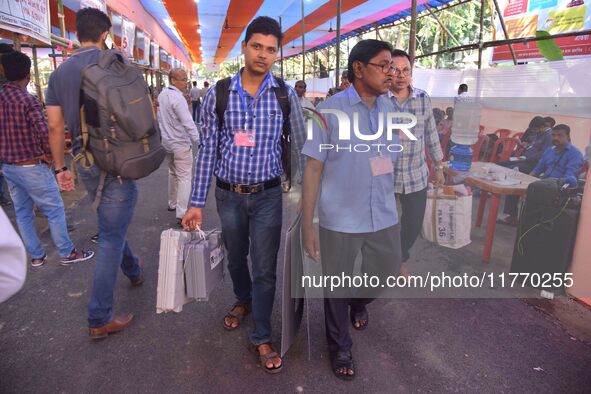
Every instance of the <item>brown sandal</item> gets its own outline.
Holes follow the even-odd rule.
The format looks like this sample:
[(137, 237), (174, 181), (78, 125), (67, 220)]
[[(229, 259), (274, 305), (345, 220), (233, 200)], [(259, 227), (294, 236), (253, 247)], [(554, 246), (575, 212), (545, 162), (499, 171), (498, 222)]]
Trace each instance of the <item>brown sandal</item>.
[[(251, 305), (249, 304), (237, 302), (234, 305), (231, 310), (223, 319), (223, 327), (228, 331), (232, 331), (240, 327), (242, 321), (251, 311)], [(232, 317), (236, 319), (238, 323), (236, 327), (227, 324), (225, 320), (229, 318), (232, 319)], [(237, 310), (238, 308), (242, 308), (244, 312), (240, 314)]]
[[(264, 371), (271, 374), (275, 374), (281, 372), (283, 367), (283, 360), (278, 354), (278, 353), (273, 350), (271, 343), (266, 343), (260, 345), (248, 344), (249, 351), (257, 356), (260, 364)], [(274, 358), (278, 358), (281, 360), (281, 364), (278, 368), (273, 365), (271, 368), (267, 367), (267, 362)], [(258, 350), (260, 346), (267, 344), (272, 349), (267, 354), (261, 355)]]

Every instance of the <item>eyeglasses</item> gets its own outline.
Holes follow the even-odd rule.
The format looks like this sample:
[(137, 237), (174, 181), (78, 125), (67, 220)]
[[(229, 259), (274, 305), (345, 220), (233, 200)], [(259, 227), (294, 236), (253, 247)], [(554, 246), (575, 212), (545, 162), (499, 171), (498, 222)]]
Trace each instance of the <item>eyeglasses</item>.
[(400, 69), (396, 68), (393, 64), (390, 63), (386, 64), (379, 64), (368, 62), (369, 65), (378, 66), (376, 67), (381, 67), (383, 73), (388, 74), (391, 70), (393, 74), (397, 76), (401, 75), (408, 76), (411, 74), (411, 69), (409, 68)]

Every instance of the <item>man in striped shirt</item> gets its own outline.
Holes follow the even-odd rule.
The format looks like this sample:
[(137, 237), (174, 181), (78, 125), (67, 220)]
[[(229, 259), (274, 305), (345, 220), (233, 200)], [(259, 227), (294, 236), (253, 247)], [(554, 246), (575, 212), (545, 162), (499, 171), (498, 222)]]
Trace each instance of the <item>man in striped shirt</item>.
[(422, 225), (426, 204), (429, 173), (425, 153), (425, 147), (430, 155), (436, 172), (436, 182), (442, 185), (444, 181), (443, 168), (441, 162), (443, 155), (433, 115), (430, 99), (426, 92), (412, 86), (412, 68), (409, 55), (404, 51), (395, 49), (392, 54), (395, 71), (394, 81), (390, 90), (390, 96), (397, 111), (411, 113), (417, 117), (417, 125), (410, 130), (417, 140), (401, 139), (403, 149), (395, 166), (396, 181), (395, 186), (396, 195), (401, 205), (401, 227), (402, 261), (407, 261), (410, 256), (409, 251), (419, 235)]
[[(278, 22), (268, 17), (257, 17), (247, 28), (242, 50), (245, 57), (245, 66), (229, 83), (226, 109), (221, 123), (216, 110), (216, 96), (223, 94), (215, 88), (208, 91), (202, 104), (201, 119), (201, 143), (196, 160), (196, 177), (189, 208), (182, 221), (182, 226), (191, 231), (202, 224), (202, 213), (213, 174), (217, 177), (215, 194), (225, 245), (228, 252), (228, 265), (237, 301), (223, 321), (223, 327), (230, 331), (238, 328), (244, 316), (253, 311), (254, 330), (250, 336), (251, 350), (258, 355), (261, 365), (266, 372), (275, 373), (282, 369), (282, 361), (271, 345), (271, 315), (275, 294), (277, 255), (281, 237), (282, 215), (282, 191), (280, 187), (282, 172), (282, 146), (283, 112), (279, 101), (282, 81), (278, 81), (269, 71), (277, 56), (282, 34)], [(291, 87), (285, 87), (284, 91), (290, 106), (291, 139), (294, 143), (297, 151), (301, 151), (305, 132), (302, 112), (297, 95)], [(250, 252), (252, 263), (252, 280), (246, 259)]]

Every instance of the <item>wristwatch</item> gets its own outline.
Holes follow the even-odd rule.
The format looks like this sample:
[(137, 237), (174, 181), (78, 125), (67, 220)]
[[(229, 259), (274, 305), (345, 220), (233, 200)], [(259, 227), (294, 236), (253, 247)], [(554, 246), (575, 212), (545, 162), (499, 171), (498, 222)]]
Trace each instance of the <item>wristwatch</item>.
[(54, 172), (55, 176), (56, 175), (62, 172), (64, 172), (68, 170), (68, 167), (66, 166), (63, 167), (59, 169), (55, 169)]

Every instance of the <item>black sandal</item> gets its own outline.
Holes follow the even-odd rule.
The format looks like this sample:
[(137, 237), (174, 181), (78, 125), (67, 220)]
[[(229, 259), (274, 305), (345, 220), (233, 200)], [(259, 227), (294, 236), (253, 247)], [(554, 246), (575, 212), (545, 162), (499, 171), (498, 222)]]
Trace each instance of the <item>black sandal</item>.
[[(251, 304), (236, 302), (231, 310), (223, 319), (223, 327), (228, 331), (232, 331), (240, 327), (242, 320), (250, 313), (252, 309)], [(236, 327), (226, 324), (226, 318), (235, 318), (238, 323)], [(239, 313), (235, 311), (238, 307), (242, 307), (245, 313)]]
[[(351, 308), (350, 312), (350, 316), (351, 322), (354, 328), (359, 331), (365, 330), (367, 328), (369, 321), (369, 317), (368, 312), (366, 307), (364, 306), (362, 310), (359, 312), (354, 312), (353, 308)], [(356, 326), (356, 323), (359, 323), (359, 327)], [(361, 322), (364, 321), (363, 323)]]
[[(331, 364), (334, 375), (338, 378), (342, 380), (348, 381), (352, 381), (355, 377), (355, 369), (351, 351), (338, 351), (331, 354)], [(341, 370), (343, 369), (350, 370), (354, 373), (352, 375), (348, 374), (346, 370), (344, 374)]]
[[(271, 374), (275, 374), (281, 372), (283, 368), (283, 360), (273, 348), (271, 343), (266, 343), (259, 345), (249, 344), (248, 348), (251, 353), (255, 354), (258, 358), (260, 364), (264, 371)], [(281, 360), (281, 364), (278, 368), (273, 365), (271, 368), (267, 367), (267, 362), (274, 358), (278, 358)], [(263, 355), (261, 355), (258, 349), (263, 345), (269, 345), (271, 351)]]

